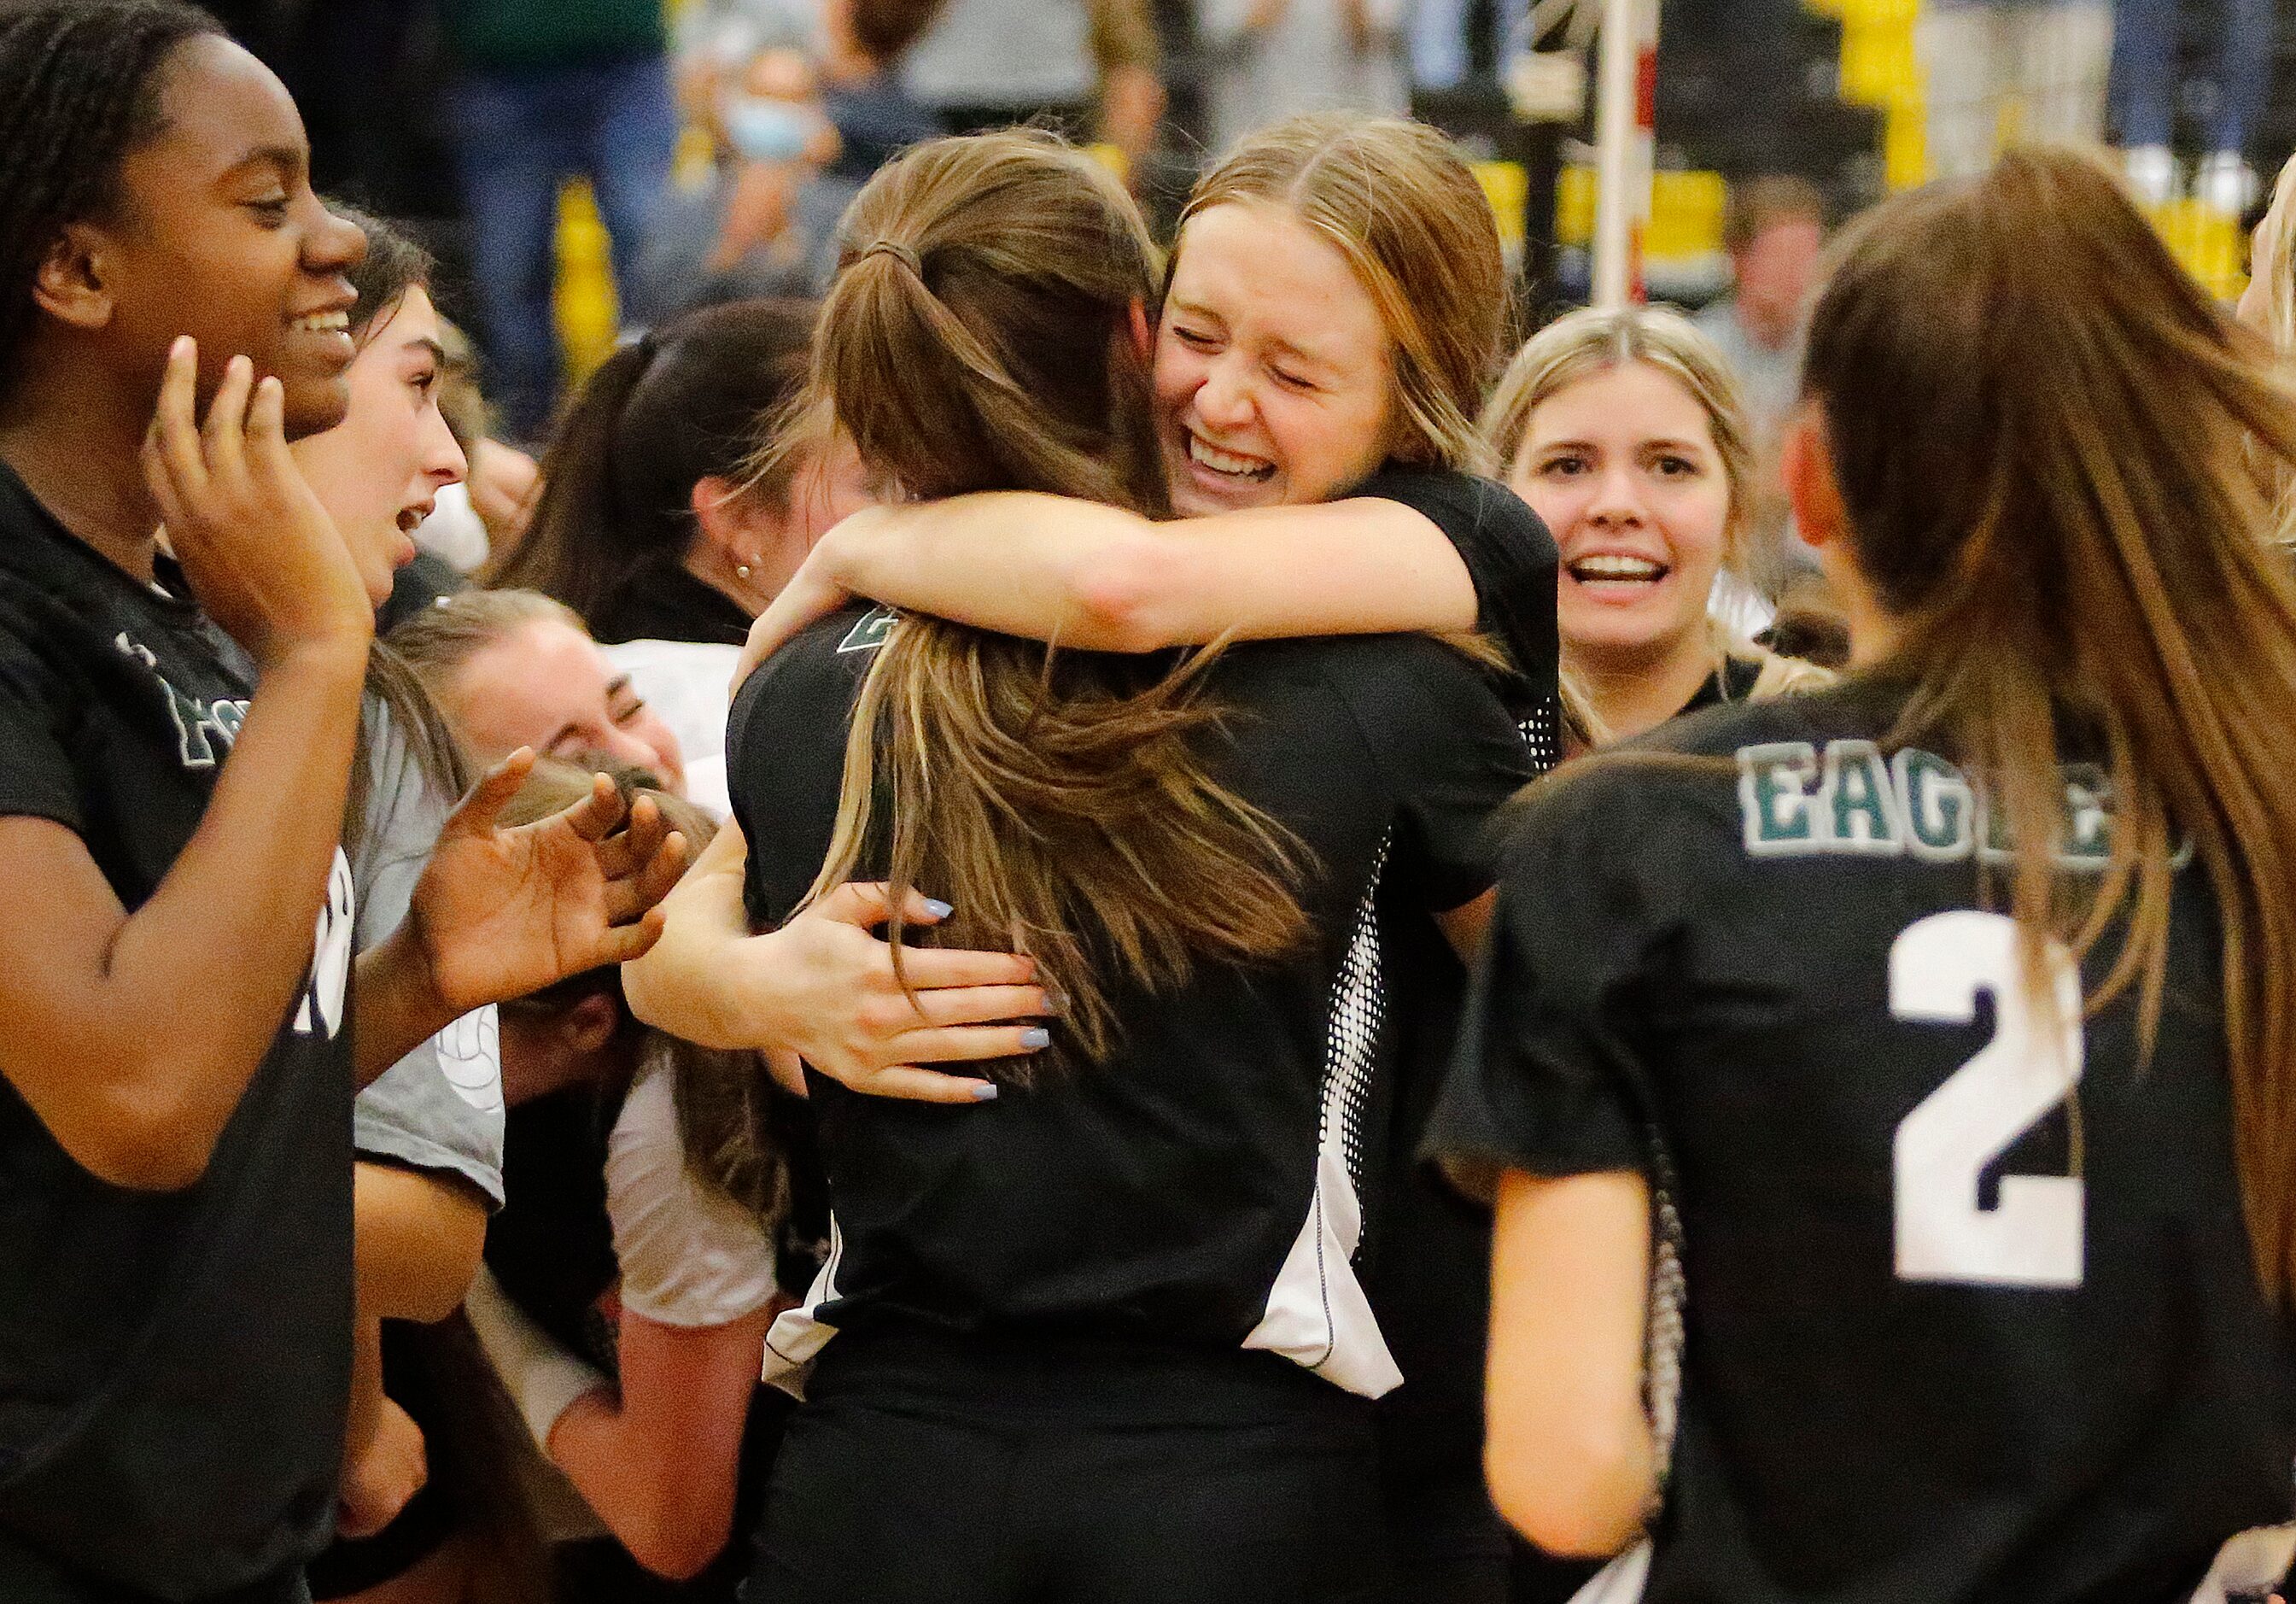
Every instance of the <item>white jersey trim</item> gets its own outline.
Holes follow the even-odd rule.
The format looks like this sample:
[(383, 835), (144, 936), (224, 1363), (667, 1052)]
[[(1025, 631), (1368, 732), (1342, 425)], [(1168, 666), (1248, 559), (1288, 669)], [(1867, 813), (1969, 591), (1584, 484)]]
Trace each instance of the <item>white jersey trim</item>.
[(1272, 1287), (1263, 1318), (1243, 1341), (1242, 1347), (1274, 1352), (1350, 1392), (1376, 1399), (1403, 1381), (1350, 1263), (1363, 1227), (1360, 1205), (1340, 1145), (1327, 1131), (1308, 1215)]
[(1652, 1557), (1652, 1545), (1646, 1538), (1612, 1561), (1573, 1595), (1569, 1604), (1638, 1604), (1645, 1591)]
[(818, 1318), (818, 1311), (841, 1296), (835, 1284), (843, 1250), (841, 1232), (832, 1211), (830, 1219), (830, 1251), (801, 1304), (779, 1314), (767, 1334), (761, 1379), (800, 1400), (814, 1361), (837, 1331), (837, 1327)]

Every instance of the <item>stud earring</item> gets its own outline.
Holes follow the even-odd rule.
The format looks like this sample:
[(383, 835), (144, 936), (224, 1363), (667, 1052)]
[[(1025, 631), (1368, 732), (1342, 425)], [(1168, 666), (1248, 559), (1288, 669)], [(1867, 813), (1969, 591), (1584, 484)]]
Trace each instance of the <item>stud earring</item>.
[(735, 570), (737, 579), (747, 581), (751, 574), (751, 567), (750, 563), (745, 562), (736, 563)]

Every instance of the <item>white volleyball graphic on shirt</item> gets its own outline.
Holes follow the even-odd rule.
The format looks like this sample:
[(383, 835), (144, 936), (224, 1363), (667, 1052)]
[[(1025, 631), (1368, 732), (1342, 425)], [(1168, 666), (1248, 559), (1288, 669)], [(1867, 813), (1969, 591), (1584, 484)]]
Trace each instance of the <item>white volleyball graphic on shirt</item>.
[(340, 846), (335, 852), (325, 898), (316, 919), (314, 956), (306, 990), (291, 1027), (299, 1034), (312, 1035), (321, 1027), (330, 1041), (337, 1035), (342, 1019), (354, 931), (356, 900), (352, 870)]
[(500, 1065), (499, 1023), (496, 1008), (489, 1003), (454, 1021), (434, 1039), (439, 1064), (451, 1088), (470, 1106), (484, 1113), (503, 1108)]

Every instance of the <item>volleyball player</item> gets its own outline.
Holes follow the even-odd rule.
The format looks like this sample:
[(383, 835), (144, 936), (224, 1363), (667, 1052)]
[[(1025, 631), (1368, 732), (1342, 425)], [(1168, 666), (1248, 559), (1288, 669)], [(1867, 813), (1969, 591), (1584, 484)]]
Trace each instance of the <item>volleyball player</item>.
[[(1502, 1511), (1549, 1548), (1608, 1554), (1650, 1533), (1604, 1597), (1652, 1600), (2184, 1600), (2202, 1583), (2261, 1590), (2285, 1567), (2290, 1543), (2239, 1534), (2289, 1520), (2296, 1395), (2288, 1297), (2296, 1278), (2296, 909), (2286, 892), (2296, 853), (2296, 588), (2267, 540), (2277, 473), (2296, 455), (2296, 403), (2257, 343), (2184, 275), (2108, 176), (2075, 154), (2014, 152), (1989, 176), (1898, 198), (1858, 227), (1816, 309), (1786, 471), (1799, 520), (1849, 608), (1856, 672), (1836, 689), (1699, 714), (1630, 753), (1572, 765), (1524, 810), (1433, 1150), (1497, 1188), (1488, 1468)], [(1688, 1286), (1677, 1350), (1675, 1287), (1646, 1298), (1651, 1244), (1678, 1223)]]
[[(756, 654), (851, 594), (1071, 646), (1138, 652), (1220, 637), (1402, 629), (1483, 629), (1521, 670), (1500, 683), (1539, 763), (1556, 753), (1554, 544), (1520, 501), (1472, 472), (1485, 462), (1472, 422), (1497, 360), (1506, 312), (1504, 268), (1487, 201), (1460, 159), (1433, 129), (1389, 119), (1300, 118), (1250, 138), (1196, 188), (1170, 270), (1153, 358), (1158, 445), (1178, 522), (1154, 522), (1132, 507), (1012, 492), (902, 504), (851, 517), (830, 531), (751, 636)], [(1377, 1088), (1364, 1166), (1379, 1177), (1357, 1263), (1408, 1385), (1381, 1402), (1382, 1471), (1390, 1522), (1415, 1598), (1466, 1600), (1500, 1597), (1510, 1559), (1478, 1474), (1487, 1219), (1386, 1156), (1414, 1147), (1451, 1045), (1464, 972), (1425, 920), (1373, 898), (1358, 911), (1361, 963), (1335, 1007)], [(657, 1018), (693, 1029), (730, 963), (754, 971), (753, 1002), (772, 988), (760, 954), (746, 952), (726, 863), (739, 834), (729, 829), (672, 902), (668, 946), (644, 967)], [(977, 1082), (913, 1068), (960, 1021), (954, 1000), (933, 997), (922, 1021), (894, 997), (828, 998), (813, 1030), (845, 1052), (816, 1066), (857, 1087), (941, 1098), (969, 1097)], [(917, 1028), (906, 1045), (871, 1032), (886, 1016)], [(711, 917), (720, 938), (685, 952), (685, 940)], [(666, 995), (672, 966), (684, 968), (683, 1000)], [(711, 873), (721, 874), (714, 913), (704, 914)]]
[[(469, 1008), (549, 974), (547, 953), (594, 962), (644, 950), (652, 922), (632, 925), (676, 860), (657, 832), (593, 850), (618, 814), (602, 803), (546, 865), (488, 828), (488, 789), (452, 824), (461, 870), (425, 876), (420, 918), (353, 966), (350, 872), (339, 846), (373, 616), (357, 563), (288, 457), (286, 440), (332, 427), (344, 415), (350, 267), (363, 242), (311, 194), (301, 123), (279, 82), (199, 12), (160, 0), (55, 0), (0, 11), (0, 860), (11, 897), (0, 940), (0, 1591), (9, 1600), (291, 1601), (333, 1515), (351, 1344), (351, 1090)], [(161, 559), (153, 532), (165, 521), (175, 562)]]
[[(1004, 1072), (995, 1100), (966, 1109), (918, 1108), (816, 1082), (839, 1234), (824, 1276), (771, 1337), (781, 1365), (813, 1365), (808, 1399), (782, 1453), (757, 1583), (766, 1597), (1319, 1599), (1371, 1596), (1385, 1567), (1368, 1402), (1399, 1378), (1352, 1268), (1376, 1064), (1355, 1061), (1359, 1021), (1332, 1005), (1361, 950), (1349, 937), (1382, 859), (1395, 906), (1472, 925), (1485, 810), (1529, 769), (1520, 737), (1466, 656), (1415, 638), (1246, 647), (1175, 680), (1163, 662), (1063, 656), (1045, 683), (1041, 648), (925, 620), (887, 621), (857, 606), (807, 632), (744, 684), (731, 731), (735, 806), (751, 837), (750, 912), (767, 925), (857, 868), (891, 868), (898, 891), (928, 868), (953, 905), (953, 937), (979, 943), (1016, 929), (1066, 999), (1056, 1060)], [(939, 143), (885, 170), (851, 214), (857, 251), (826, 309), (815, 372), (872, 470), (925, 495), (1010, 484), (1154, 507), (1162, 492), (1136, 303), (1146, 289), (1146, 240), (1126, 196), (1085, 158), (1017, 134)], [(871, 825), (872, 769), (884, 775), (886, 813)], [(933, 788), (916, 789), (923, 741), (934, 754)]]

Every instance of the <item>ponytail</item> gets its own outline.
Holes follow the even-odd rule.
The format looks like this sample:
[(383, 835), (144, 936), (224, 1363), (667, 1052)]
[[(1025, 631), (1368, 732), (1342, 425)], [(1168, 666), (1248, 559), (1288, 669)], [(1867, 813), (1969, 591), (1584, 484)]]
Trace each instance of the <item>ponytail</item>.
[[(1275, 958), (1299, 946), (1309, 929), (1296, 896), (1301, 849), (1284, 829), (1206, 773), (1197, 747), (1222, 721), (1202, 686), (1207, 653), (1142, 687), (1133, 662), (1074, 654), (921, 616), (901, 620), (871, 666), (852, 720), (837, 827), (815, 895), (857, 875), (882, 849), (897, 909), (930, 866), (931, 892), (955, 907), (933, 939), (1030, 952), (1045, 982), (1067, 998), (1066, 1032), (1086, 1059), (1102, 1060), (1116, 1047), (1116, 1016), (1103, 976), (1154, 991), (1182, 983), (1200, 956), (1238, 964)], [(935, 142), (907, 153), (874, 177), (848, 214), (852, 247), (821, 320), (812, 379), (873, 471), (916, 497), (1007, 488), (1086, 497), (1152, 513), (1164, 507), (1146, 359), (1132, 341), (1132, 321), (1152, 285), (1152, 251), (1131, 201), (1097, 163), (1045, 135), (1013, 132)], [(910, 936), (897, 915), (890, 931), (897, 956)]]
[(615, 470), (615, 439), (627, 400), (652, 362), (653, 345), (644, 340), (616, 350), (588, 380), (561, 418), (545, 454), (539, 494), (526, 536), (481, 577), (488, 588), (530, 590), (554, 598), (587, 621), (625, 581), (660, 550), (682, 554), (687, 531), (676, 530), (659, 511), (639, 517), (619, 497)]
[[(2261, 1285), (2283, 1303), (2296, 1287), (2296, 587), (2271, 544), (2275, 489), (2296, 459), (2296, 399), (2258, 341), (2227, 319), (2174, 261), (2109, 176), (2072, 152), (2019, 151), (1983, 178), (1901, 196), (1854, 229), (1812, 318), (1805, 386), (1820, 408), (1858, 567), (1900, 633), (1887, 671), (1915, 686), (1896, 739), (1941, 742), (1987, 778), (2009, 820), (2013, 909), (2024, 933), (2028, 975), (2038, 978), (2053, 936), (2085, 955), (2111, 930), (2123, 933), (2089, 1009), (2136, 988), (2142, 1041), (2151, 1049), (2163, 1009), (2172, 883), (2187, 848), (2212, 888), (2221, 917), (2224, 1021), (2244, 1210)], [(2103, 754), (2112, 790), (2112, 851), (2107, 872), (2083, 894), (2054, 861), (2063, 805), (2056, 754), (2065, 736)]]
[[(741, 476), (764, 434), (800, 391), (816, 313), (813, 302), (747, 300), (705, 308), (619, 348), (593, 374), (559, 421), (541, 467), (542, 489), (526, 537), (484, 577), (490, 587), (529, 589), (554, 597), (588, 621), (598, 618), (624, 588), (656, 566), (682, 563), (696, 535), (691, 493), (702, 478)], [(791, 478), (800, 465), (791, 457), (741, 484), (739, 494), (776, 516), (786, 512)]]

